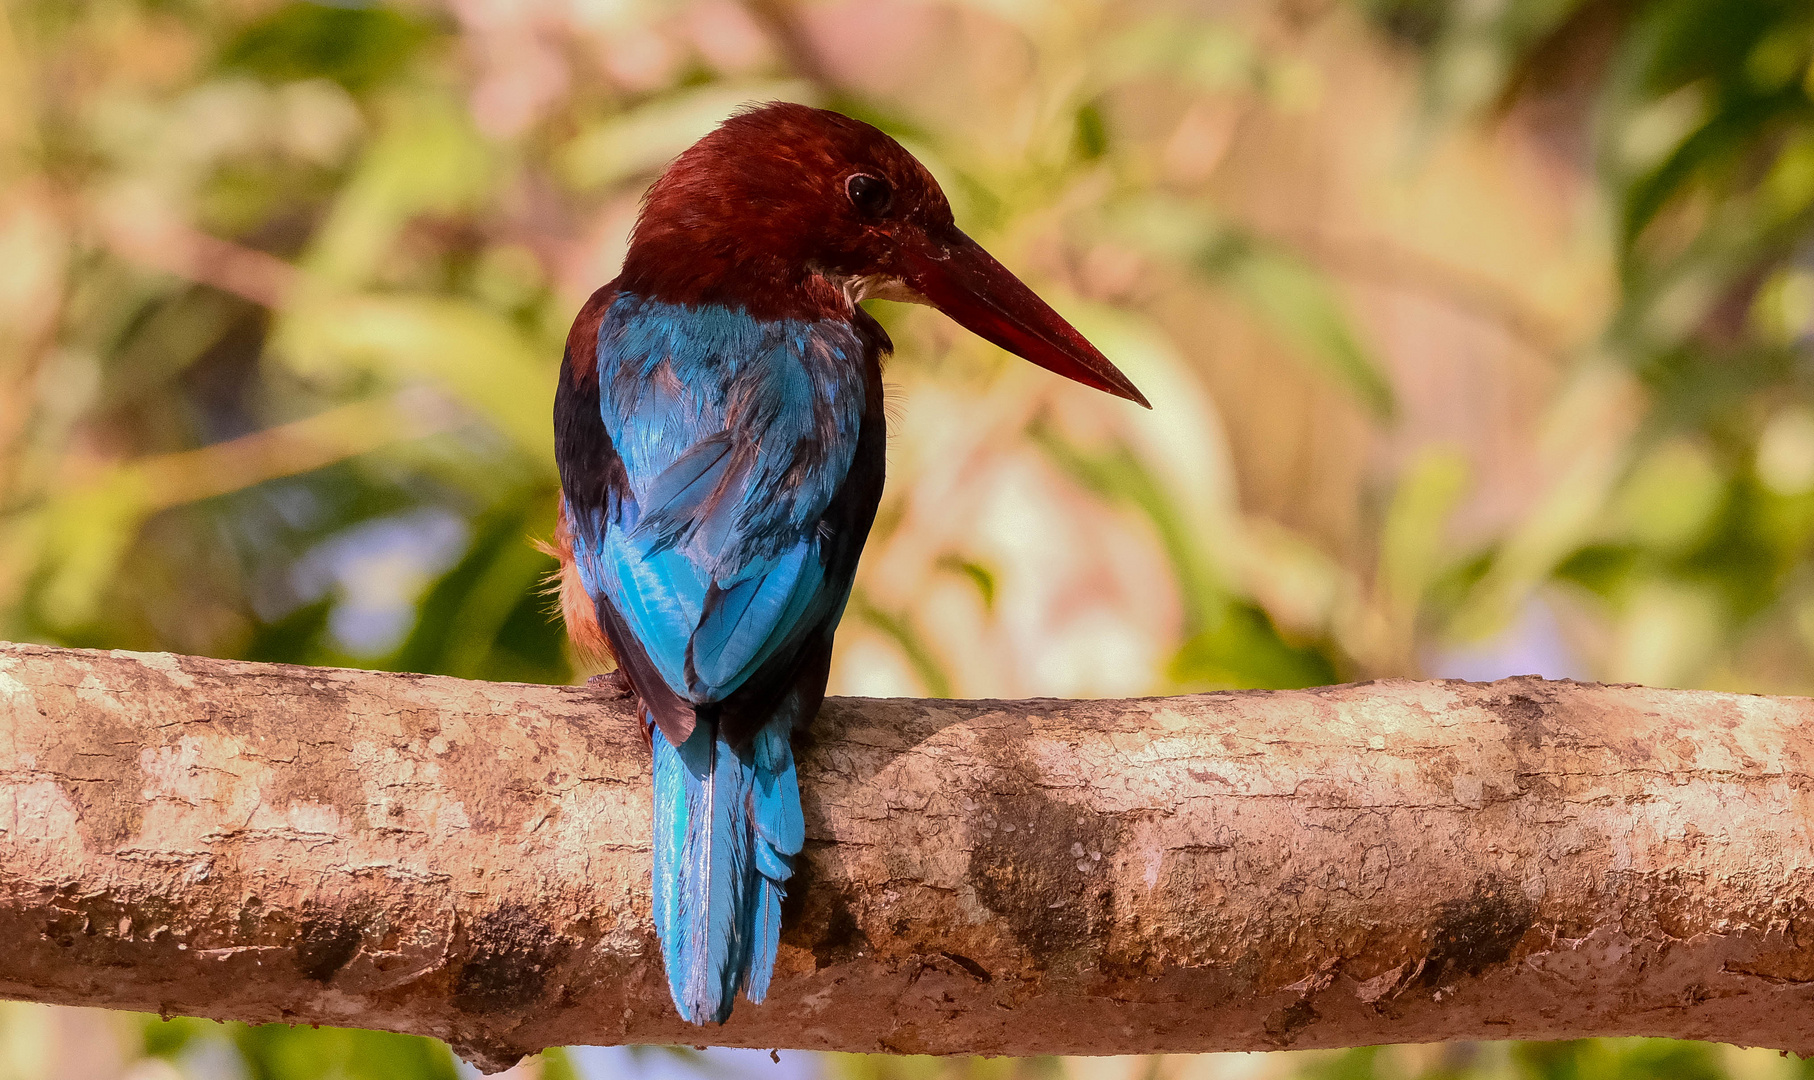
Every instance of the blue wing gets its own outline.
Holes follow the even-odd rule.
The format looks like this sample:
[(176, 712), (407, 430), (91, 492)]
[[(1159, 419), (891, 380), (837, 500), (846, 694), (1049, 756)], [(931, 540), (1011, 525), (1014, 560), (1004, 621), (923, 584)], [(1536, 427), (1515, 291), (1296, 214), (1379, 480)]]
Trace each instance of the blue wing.
[(596, 507), (576, 557), (589, 592), (609, 600), (670, 690), (696, 705), (725, 699), (777, 656), (789, 657), (842, 607), (850, 582), (828, 579), (819, 522), (850, 469), (864, 412), (864, 347), (849, 323), (840, 321), (762, 320), (729, 308), (670, 305), (623, 294), (616, 298), (599, 324), (597, 372), (601, 420), (624, 466), (628, 493), (612, 507)]
[(575, 567), (594, 602), (600, 626), (646, 707), (645, 721), (664, 733), (654, 740), (653, 912), (676, 1009), (694, 1023), (725, 1020), (739, 986), (752, 1001), (765, 997), (777, 955), (782, 899), (806, 839), (790, 734), (814, 714), (825, 687), (831, 639), (882, 489), (883, 457), (878, 364), (887, 336), (860, 311), (846, 321), (759, 320), (726, 308), (679, 308), (617, 293), (613, 284), (589, 301), (570, 336), (555, 411), (556, 440)]

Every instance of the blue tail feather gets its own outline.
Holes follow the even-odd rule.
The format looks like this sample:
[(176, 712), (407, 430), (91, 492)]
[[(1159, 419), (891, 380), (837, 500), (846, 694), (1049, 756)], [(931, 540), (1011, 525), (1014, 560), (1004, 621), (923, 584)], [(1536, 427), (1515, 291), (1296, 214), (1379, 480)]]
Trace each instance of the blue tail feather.
[(759, 879), (757, 905), (751, 944), (752, 953), (744, 992), (751, 1002), (761, 1002), (766, 997), (777, 953), (782, 917), (782, 901), (785, 897), (785, 891), (779, 881), (764, 875)]
[(778, 946), (784, 887), (805, 838), (787, 716), (773, 720), (740, 752), (718, 736), (715, 724), (703, 720), (680, 748), (654, 734), (654, 915), (673, 1000), (681, 1015), (694, 1023), (725, 1022), (739, 987), (754, 1002), (766, 996)]

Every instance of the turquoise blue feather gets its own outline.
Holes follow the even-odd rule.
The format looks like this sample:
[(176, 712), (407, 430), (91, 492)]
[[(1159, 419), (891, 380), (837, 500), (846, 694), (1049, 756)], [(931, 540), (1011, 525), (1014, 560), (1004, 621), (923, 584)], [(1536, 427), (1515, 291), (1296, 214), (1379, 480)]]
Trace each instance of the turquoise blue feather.
[(735, 993), (741, 988), (753, 1003), (766, 996), (778, 947), (784, 887), (805, 839), (787, 717), (765, 727), (751, 746), (740, 751), (715, 735), (712, 724), (701, 724), (678, 749), (658, 734), (654, 739), (654, 853), (652, 879), (654, 917), (673, 1000), (681, 1015), (694, 1023), (723, 1022), (730, 1014)]
[(850, 469), (866, 405), (862, 344), (847, 321), (763, 321), (728, 308), (664, 305), (625, 294), (615, 299), (600, 323), (598, 345), (599, 410), (629, 487), (614, 503), (574, 515), (576, 564), (589, 593), (610, 605), (671, 691), (700, 710), (691, 736), (679, 747), (657, 732), (654, 738), (654, 916), (674, 1004), (694, 1023), (724, 1022), (740, 989), (754, 1002), (766, 997), (778, 949), (782, 902), (804, 842), (804, 826), (790, 737), (802, 702), (791, 692), (745, 746), (726, 741), (711, 709), (774, 663), (790, 663), (809, 645), (822, 646), (849, 595), (848, 571), (829, 577), (821, 522)]
[(582, 578), (593, 595), (609, 598), (672, 690), (699, 705), (723, 699), (842, 604), (849, 582), (827, 582), (818, 524), (849, 470), (863, 416), (862, 344), (843, 321), (758, 320), (729, 308), (659, 304), (626, 294), (617, 298), (600, 324), (598, 376), (603, 423), (624, 465), (630, 491), (614, 519), (577, 530), (592, 546), (576, 552)]

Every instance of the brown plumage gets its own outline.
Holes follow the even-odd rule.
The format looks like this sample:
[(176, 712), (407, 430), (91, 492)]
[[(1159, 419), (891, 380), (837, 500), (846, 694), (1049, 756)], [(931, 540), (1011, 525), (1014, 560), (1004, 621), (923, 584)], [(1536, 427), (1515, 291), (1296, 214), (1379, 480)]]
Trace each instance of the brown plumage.
[(603, 668), (617, 668), (618, 662), (598, 621), (595, 603), (584, 587), (572, 551), (572, 536), (564, 499), (559, 501), (556, 528), (551, 542), (535, 541), (536, 548), (558, 560), (560, 569), (548, 579), (548, 592), (558, 598), (559, 611), (581, 664)]

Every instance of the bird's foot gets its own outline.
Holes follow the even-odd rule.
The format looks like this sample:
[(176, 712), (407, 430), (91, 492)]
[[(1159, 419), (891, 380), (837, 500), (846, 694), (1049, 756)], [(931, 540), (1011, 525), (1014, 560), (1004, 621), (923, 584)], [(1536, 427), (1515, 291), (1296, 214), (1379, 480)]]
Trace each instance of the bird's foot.
[(612, 671), (590, 677), (587, 681), (587, 687), (596, 692), (613, 697), (623, 698), (632, 696), (634, 691), (622, 669), (616, 669)]

